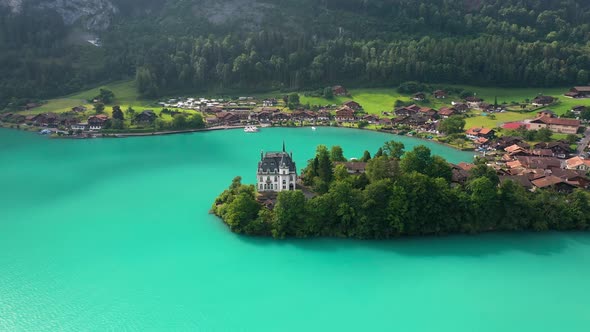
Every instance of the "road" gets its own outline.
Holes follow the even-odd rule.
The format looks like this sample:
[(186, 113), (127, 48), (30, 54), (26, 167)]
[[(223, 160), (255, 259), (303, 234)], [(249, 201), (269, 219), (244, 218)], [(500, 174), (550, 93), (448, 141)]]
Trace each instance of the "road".
[(584, 133), (584, 137), (580, 142), (578, 145), (577, 152), (578, 156), (579, 155), (583, 153), (585, 148), (590, 144), (590, 127), (587, 127), (587, 128)]

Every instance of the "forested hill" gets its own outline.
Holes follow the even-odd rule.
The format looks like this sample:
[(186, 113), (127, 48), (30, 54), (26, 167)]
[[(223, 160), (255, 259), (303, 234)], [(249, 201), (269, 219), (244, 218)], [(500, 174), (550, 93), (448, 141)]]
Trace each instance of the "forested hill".
[[(230, 0), (104, 0), (98, 1), (78, 0), (68, 3), (58, 0), (0, 0), (0, 109), (12, 99), (14, 104), (22, 103), (27, 98), (41, 98), (67, 93), (98, 82), (137, 76), (140, 92), (148, 98), (181, 90), (240, 88), (255, 89), (281, 88), (288, 89), (312, 88), (338, 83), (360, 86), (392, 86), (408, 80), (489, 85), (526, 86), (553, 86), (573, 84), (588, 84), (590, 67), (590, 2), (586, 0)], [(100, 37), (102, 46), (96, 48), (85, 40), (96, 36)]]

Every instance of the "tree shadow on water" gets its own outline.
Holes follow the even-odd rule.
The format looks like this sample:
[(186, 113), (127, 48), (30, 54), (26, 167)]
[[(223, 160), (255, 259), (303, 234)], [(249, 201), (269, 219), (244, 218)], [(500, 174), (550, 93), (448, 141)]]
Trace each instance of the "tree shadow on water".
[(408, 237), (386, 240), (365, 240), (322, 238), (292, 239), (280, 240), (269, 238), (236, 235), (239, 240), (255, 246), (280, 247), (293, 247), (303, 251), (344, 253), (348, 251), (364, 250), (368, 252), (372, 251), (389, 252), (396, 255), (422, 257), (482, 257), (513, 252), (518, 252), (538, 256), (549, 256), (561, 253), (574, 243), (590, 247), (590, 233), (578, 232), (556, 232), (536, 233), (528, 232), (514, 233), (496, 233), (472, 235), (456, 235), (441, 237), (426, 236), (422, 237)]

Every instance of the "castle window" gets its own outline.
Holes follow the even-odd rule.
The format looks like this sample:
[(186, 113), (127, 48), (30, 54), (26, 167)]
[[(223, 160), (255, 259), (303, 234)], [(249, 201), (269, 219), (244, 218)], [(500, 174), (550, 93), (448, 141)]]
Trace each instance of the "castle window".
[(278, 177), (276, 175), (274, 180), (277, 181), (278, 181)]

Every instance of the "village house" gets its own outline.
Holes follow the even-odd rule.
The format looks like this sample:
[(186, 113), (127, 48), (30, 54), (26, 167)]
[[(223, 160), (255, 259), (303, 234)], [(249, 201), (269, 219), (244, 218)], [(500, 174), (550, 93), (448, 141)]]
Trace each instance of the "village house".
[(413, 100), (418, 101), (424, 101), (426, 98), (426, 94), (422, 92), (417, 92), (419, 93), (415, 93), (412, 97)]
[(433, 96), (437, 99), (445, 99), (447, 97), (447, 93), (443, 90), (436, 90), (433, 92)]
[(291, 117), (293, 121), (298, 121), (315, 122), (317, 118), (317, 114), (311, 111), (296, 111), (292, 113)]
[(338, 122), (352, 122), (356, 120), (354, 113), (354, 111), (350, 108), (346, 106), (336, 111), (336, 117), (335, 117)]
[(88, 130), (93, 131), (97, 131), (102, 130), (106, 122), (109, 118), (108, 116), (103, 114), (98, 114), (100, 115), (90, 116), (88, 119)]
[(71, 112), (78, 113), (82, 113), (86, 111), (88, 109), (84, 106), (79, 105), (81, 106), (76, 106), (71, 109), (73, 111)]
[(369, 114), (364, 116), (363, 116), (362, 120), (366, 121), (370, 124), (378, 124), (379, 122), (379, 117), (375, 115)]
[(439, 116), (444, 119), (448, 118), (456, 114), (456, 109), (452, 107), (442, 107), (438, 112), (438, 116)]
[(332, 92), (334, 96), (345, 96), (349, 95), (347, 89), (340, 85), (339, 85), (332, 87)]
[(349, 174), (360, 174), (365, 173), (367, 164), (366, 162), (334, 162), (334, 168), (338, 166), (339, 165), (343, 165)]
[(257, 187), (259, 192), (272, 192), (291, 191), (296, 189), (297, 175), (296, 163), (292, 159), (292, 154), (286, 154), (284, 142), (282, 152), (268, 152), (265, 154), (261, 151), (261, 159), (258, 164), (257, 179)]
[(149, 125), (153, 124), (157, 116), (152, 110), (145, 110), (135, 116), (135, 123), (143, 125)]
[(558, 118), (546, 116), (540, 116), (529, 123), (529, 130), (537, 130), (543, 128), (547, 128), (553, 132), (559, 133), (570, 134), (576, 134), (581, 124), (579, 120), (572, 119)]
[(414, 104), (409, 106), (397, 108), (394, 112), (396, 116), (410, 116), (410, 115), (418, 113), (420, 111), (421, 107)]
[(578, 87), (573, 87), (571, 90), (564, 95), (571, 98), (590, 98), (590, 86), (576, 86)]
[(283, 112), (278, 112), (280, 113), (275, 113), (273, 116), (273, 121), (276, 122), (281, 122), (290, 120), (291, 116), (289, 113)]
[(479, 109), (481, 104), (484, 101), (481, 98), (473, 96), (470, 96), (465, 98), (465, 101), (469, 109)]
[(430, 120), (427, 116), (419, 113), (415, 113), (408, 116), (395, 117), (392, 121), (394, 125), (401, 125), (416, 129), (420, 128), (427, 129), (432, 129), (427, 125)]
[(277, 99), (273, 98), (269, 99), (267, 99), (263, 100), (263, 107), (272, 107), (277, 105), (278, 103)]
[(392, 125), (392, 120), (389, 118), (382, 118), (380, 119), (379, 120), (379, 125), (383, 126), (384, 127), (391, 127)]
[(495, 131), (493, 129), (487, 128), (472, 127), (465, 132), (468, 137), (474, 139), (478, 138), (482, 138), (491, 139), (495, 135)]
[(356, 111), (358, 111), (362, 109), (362, 106), (358, 103), (354, 101), (350, 100), (343, 103), (343, 107), (344, 106), (348, 107)]
[(70, 129), (74, 131), (84, 131), (88, 130), (88, 123), (78, 123), (70, 126)]
[(221, 112), (216, 115), (219, 121), (218, 122), (225, 125), (231, 125), (236, 124), (240, 122), (240, 118), (237, 114), (230, 112)]
[(504, 150), (505, 148), (510, 146), (515, 145), (519, 146), (524, 149), (529, 149), (530, 145), (524, 141), (525, 140), (521, 137), (509, 136), (502, 136), (500, 137), (495, 139), (493, 143), (490, 147), (500, 150)]
[(469, 106), (465, 103), (459, 103), (453, 102), (452, 104), (454, 109), (458, 112), (460, 113), (464, 113), (468, 111), (469, 110)]
[(325, 110), (320, 110), (318, 113), (317, 120), (320, 121), (330, 121), (331, 117), (331, 115), (329, 111)]
[(554, 103), (556, 100), (554, 97), (550, 96), (538, 96), (533, 99), (532, 104), (534, 106), (543, 107)]
[(572, 170), (589, 171), (590, 169), (590, 160), (582, 159), (582, 158), (578, 156), (565, 160), (566, 169)]
[(545, 189), (550, 188), (558, 192), (563, 193), (571, 193), (576, 187), (572, 184), (561, 178), (553, 175), (550, 175), (531, 181), (535, 188), (536, 189)]
[(571, 110), (572, 113), (579, 116), (583, 112), (586, 110), (586, 106), (582, 105), (577, 105), (579, 106), (574, 106)]
[(254, 112), (250, 113), (249, 118), (249, 120), (254, 121), (258, 121), (261, 123), (269, 123), (272, 121), (274, 112), (265, 111), (261, 111), (259, 112)]
[(431, 108), (427, 107), (421, 107), (419, 111), (421, 114), (427, 117), (432, 120), (435, 120), (437, 117), (438, 119), (437, 111)]
[(540, 169), (545, 170), (557, 168), (561, 168), (562, 163), (559, 159), (552, 157), (545, 157), (523, 156), (516, 157), (516, 161), (518, 161), (522, 167), (530, 169)]
[(534, 149), (546, 149), (551, 151), (553, 156), (561, 159), (565, 159), (572, 152), (569, 143), (564, 141), (554, 141), (550, 142), (541, 142), (534, 145)]

